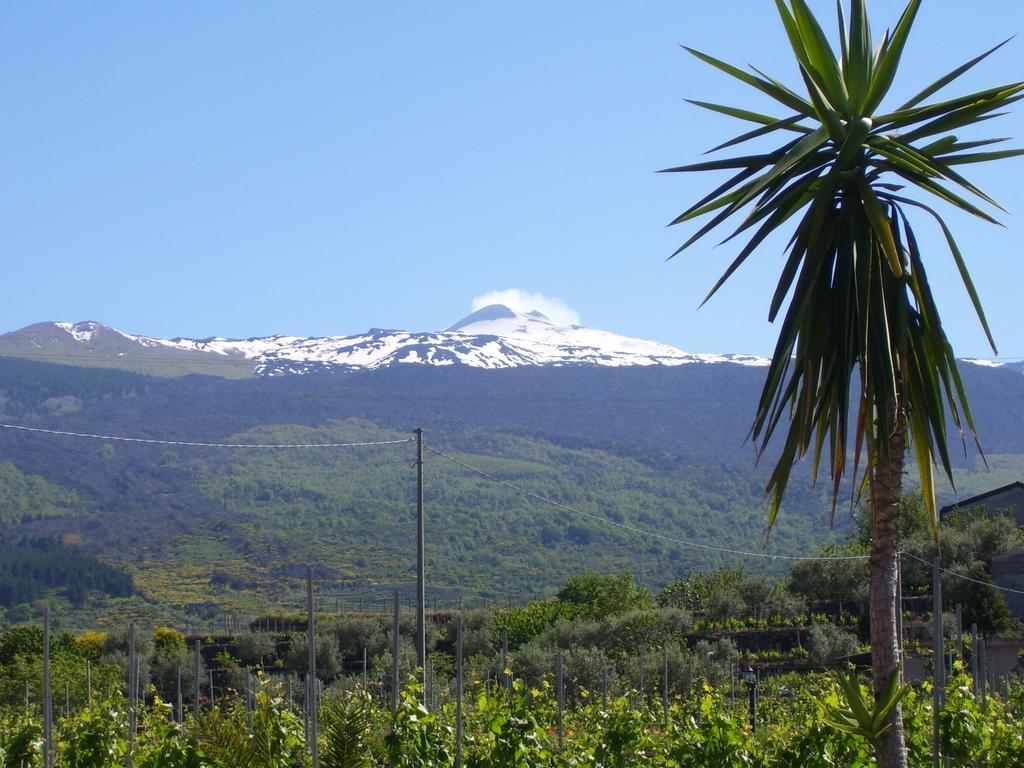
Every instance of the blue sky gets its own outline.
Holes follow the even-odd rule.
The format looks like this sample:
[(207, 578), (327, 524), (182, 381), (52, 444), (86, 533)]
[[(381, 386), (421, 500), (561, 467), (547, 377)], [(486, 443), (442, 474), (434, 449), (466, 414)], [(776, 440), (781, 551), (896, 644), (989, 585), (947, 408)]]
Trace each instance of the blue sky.
[[(780, 258), (776, 242), (762, 250), (707, 307), (696, 307), (736, 249), (708, 244), (666, 264), (665, 259), (689, 232), (663, 226), (714, 179), (654, 174), (658, 168), (696, 161), (705, 149), (739, 131), (727, 120), (684, 104), (683, 97), (752, 104), (751, 96), (677, 47), (686, 43), (736, 63), (751, 62), (796, 83), (773, 3), (766, 0), (707, 3), (641, 2), (436, 3), (7, 3), (0, 12), (0, 217), (5, 285), (0, 332), (42, 320), (100, 320), (128, 331), (158, 336), (350, 334), (372, 327), (441, 329), (469, 311), (474, 298), (513, 288), (559, 299), (587, 325), (671, 343), (690, 351), (771, 352), (775, 331), (765, 317)], [(1004, 231), (952, 215), (1004, 356), (1024, 356), (1024, 339), (1019, 335), (1024, 205), (1019, 185), (1024, 159), (972, 176), (1011, 211)], [(976, 0), (969, 5), (927, 1), (895, 93), (905, 96), (1005, 37), (1024, 31), (1024, 8), (1009, 0)], [(932, 249), (931, 274), (956, 351), (964, 356), (989, 354), (941, 241), (922, 220), (923, 241)], [(1023, 42), (1018, 39), (961, 81), (958, 90), (1024, 78)], [(1024, 108), (986, 127), (986, 134), (1024, 137)], [(876, 31), (894, 22), (902, 4), (873, 0)], [(832, 23), (833, 2), (811, 2)]]

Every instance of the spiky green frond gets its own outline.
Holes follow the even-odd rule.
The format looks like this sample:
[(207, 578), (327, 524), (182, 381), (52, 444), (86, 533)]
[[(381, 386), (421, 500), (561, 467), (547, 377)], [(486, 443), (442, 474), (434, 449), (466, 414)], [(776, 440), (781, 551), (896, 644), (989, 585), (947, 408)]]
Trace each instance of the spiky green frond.
[(824, 721), (827, 725), (837, 730), (859, 736), (876, 745), (880, 742), (881, 738), (889, 728), (888, 717), (910, 689), (910, 685), (901, 685), (898, 671), (891, 675), (881, 697), (874, 701), (866, 695), (855, 672), (850, 671), (846, 674), (837, 674), (834, 678), (838, 688), (842, 705), (829, 707)]
[(321, 736), (323, 747), (320, 762), (322, 768), (371, 768), (373, 762), (368, 743), (372, 721), (367, 699), (359, 694), (349, 699), (336, 699), (329, 703), (322, 713)]
[(920, 212), (938, 224), (993, 351), (995, 346), (964, 257), (943, 217), (931, 204), (936, 199), (988, 222), (999, 223), (983, 206), (1003, 209), (960, 171), (966, 166), (1019, 156), (1024, 150), (972, 151), (1005, 138), (962, 140), (952, 132), (975, 127), (1024, 97), (1024, 82), (1014, 82), (961, 96), (924, 103), (998, 49), (1002, 43), (945, 74), (895, 110), (882, 111), (922, 2), (910, 0), (892, 31), (873, 42), (865, 0), (851, 0), (847, 16), (839, 5), (841, 41), (834, 51), (805, 0), (775, 0), (803, 82), (805, 97), (754, 67), (749, 73), (706, 54), (686, 48), (701, 60), (773, 98), (785, 110), (779, 117), (728, 105), (694, 102), (699, 106), (759, 126), (715, 147), (714, 152), (780, 131), (802, 133), (773, 151), (674, 167), (669, 172), (733, 171), (734, 176), (674, 219), (672, 225), (711, 216), (672, 256), (686, 250), (710, 233), (740, 217), (726, 240), (743, 236), (748, 239), (708, 295), (712, 296), (772, 232), (796, 222), (769, 312), (771, 321), (784, 309), (779, 336), (751, 430), (761, 452), (785, 424), (781, 455), (768, 481), (769, 521), (774, 524), (794, 463), (810, 453), (816, 474), (827, 459), (835, 503), (853, 443), (855, 477), (864, 451), (871, 462), (887, 455), (892, 426), (905, 423), (934, 523), (936, 512), (932, 480), (934, 464), (951, 476), (947, 419), (964, 435), (975, 433), (969, 405), (927, 278), (924, 259), (907, 213)]
[(274, 695), (274, 691), (267, 688), (261, 688), (254, 697), (255, 705), (251, 714), (251, 728), (241, 707), (228, 712), (215, 709), (204, 712), (195, 725), (194, 735), (205, 759), (214, 768), (275, 768), (280, 765), (300, 765), (305, 748), (301, 733), (302, 723), (285, 704), (284, 700)]

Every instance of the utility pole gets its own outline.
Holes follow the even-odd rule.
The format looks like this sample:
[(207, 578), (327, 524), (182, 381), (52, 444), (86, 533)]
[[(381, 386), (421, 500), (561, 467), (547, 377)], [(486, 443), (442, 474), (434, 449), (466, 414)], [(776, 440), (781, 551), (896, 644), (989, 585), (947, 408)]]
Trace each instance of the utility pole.
[(200, 714), (201, 678), (201, 667), (202, 663), (201, 654), (201, 640), (197, 638), (195, 643), (194, 658), (194, 674), (193, 711), (194, 721), (198, 722)]
[(309, 746), (311, 750), (312, 768), (319, 768), (318, 725), (318, 703), (315, 631), (315, 607), (313, 589), (313, 569), (310, 565), (307, 569), (307, 618), (308, 666), (307, 670), (308, 708), (310, 725), (309, 734)]
[(418, 427), (414, 431), (416, 436), (417, 452), (417, 608), (417, 664), (420, 670), (421, 678), (421, 693), (425, 705), (427, 684), (426, 675), (425, 611), (425, 564), (424, 541), (424, 489), (423, 478), (424, 456), (423, 429)]
[(400, 695), (399, 672), (399, 647), (400, 625), (400, 592), (395, 589), (393, 604), (392, 645), (391, 686), (391, 711), (392, 715), (396, 714)]
[(131, 768), (137, 733), (137, 714), (139, 666), (137, 662), (136, 627), (135, 622), (130, 622), (129, 627), (128, 694), (129, 724), (127, 766)]
[(962, 603), (957, 603), (955, 608), (957, 641), (957, 650), (958, 658), (962, 661), (964, 657), (963, 636), (962, 611)]
[(668, 645), (663, 647), (663, 669), (662, 692), (662, 701), (664, 720), (664, 727), (668, 729), (669, 707), (669, 666)]
[(558, 743), (559, 751), (564, 751), (564, 717), (565, 699), (563, 658), (560, 651), (557, 656), (556, 665), (556, 689), (558, 709)]
[(48, 601), (43, 607), (44, 625), (43, 656), (43, 683), (42, 687), (43, 709), (43, 759), (44, 768), (51, 768), (53, 763), (52, 716), (51, 677), (50, 670), (50, 612)]
[(644, 672), (645, 662), (645, 656), (644, 647), (642, 644), (639, 649), (639, 696), (640, 708), (641, 710), (645, 708), (645, 676)]
[(458, 615), (456, 646), (455, 691), (456, 699), (456, 746), (454, 768), (462, 768), (463, 717), (463, 632), (464, 628), (462, 612)]
[(506, 690), (506, 699), (511, 704), (512, 690), (512, 684), (511, 671), (509, 667), (508, 648), (508, 639), (507, 630), (502, 630), (502, 676), (503, 684)]
[(602, 671), (602, 711), (607, 711), (608, 707), (608, 681), (609, 675), (607, 666), (605, 666)]
[(933, 559), (933, 688), (933, 765), (937, 768), (941, 765), (940, 744), (940, 714), (945, 698), (945, 662), (943, 644), (943, 622), (940, 563), (938, 554)]
[(979, 638), (976, 624), (972, 624), (971, 631), (971, 666), (972, 688), (975, 698), (980, 698), (979, 675), (979, 659), (980, 653)]

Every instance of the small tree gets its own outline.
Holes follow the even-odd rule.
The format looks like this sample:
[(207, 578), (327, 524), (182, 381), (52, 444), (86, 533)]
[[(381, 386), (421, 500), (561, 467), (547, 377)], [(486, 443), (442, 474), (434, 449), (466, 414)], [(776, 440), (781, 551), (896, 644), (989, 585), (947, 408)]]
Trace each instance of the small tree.
[(637, 584), (627, 569), (616, 575), (602, 575), (595, 573), (587, 573), (569, 578), (556, 595), (560, 602), (569, 606), (572, 615), (586, 618), (599, 619), (649, 605), (651, 601), (651, 595), (647, 587)]

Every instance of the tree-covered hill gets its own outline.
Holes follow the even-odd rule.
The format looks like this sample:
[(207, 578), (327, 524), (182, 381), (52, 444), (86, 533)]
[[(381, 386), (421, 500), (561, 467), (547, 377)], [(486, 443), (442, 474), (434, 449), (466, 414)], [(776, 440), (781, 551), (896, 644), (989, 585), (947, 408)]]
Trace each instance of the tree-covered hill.
[(88, 511), (89, 505), (73, 492), (49, 482), (39, 475), (26, 475), (10, 462), (0, 462), (0, 526), (13, 525), (39, 519), (61, 517), (74, 513), (82, 513)]
[[(738, 558), (670, 541), (674, 539), (732, 549), (760, 550), (766, 535), (762, 492), (765, 476), (745, 439), (760, 382), (760, 371), (728, 364), (654, 369), (515, 369), (503, 371), (407, 366), (361, 373), (232, 381), (200, 375), (161, 380), (130, 373), (0, 359), (0, 411), (7, 423), (93, 434), (207, 442), (307, 443), (411, 438), (412, 427), (424, 426), (428, 445), (497, 477), (593, 516), (579, 515), (515, 491), (427, 451), (428, 582), (433, 593), (525, 597), (548, 593), (573, 572), (628, 568), (654, 588), (691, 571), (738, 565)], [(131, 443), (0, 429), (1, 534), (9, 536), (78, 536), (85, 551), (130, 570), (143, 597), (161, 604), (251, 606), (291, 599), (305, 564), (313, 561), (339, 594), (381, 594), (413, 580), (415, 484), (413, 445), (323, 450), (251, 451)], [(1002, 481), (1024, 463), (1024, 376), (965, 365), (964, 376), (975, 397), (980, 430)], [(833, 532), (826, 489), (813, 487), (802, 467), (770, 543), (770, 553), (807, 554), (847, 525), (849, 504), (841, 505)], [(745, 563), (750, 572), (784, 573), (785, 563), (757, 558)], [(594, 519), (603, 518), (666, 537), (644, 536)], [(985, 487), (984, 475), (967, 474), (965, 488)], [(970, 454), (964, 469), (977, 470)]]

